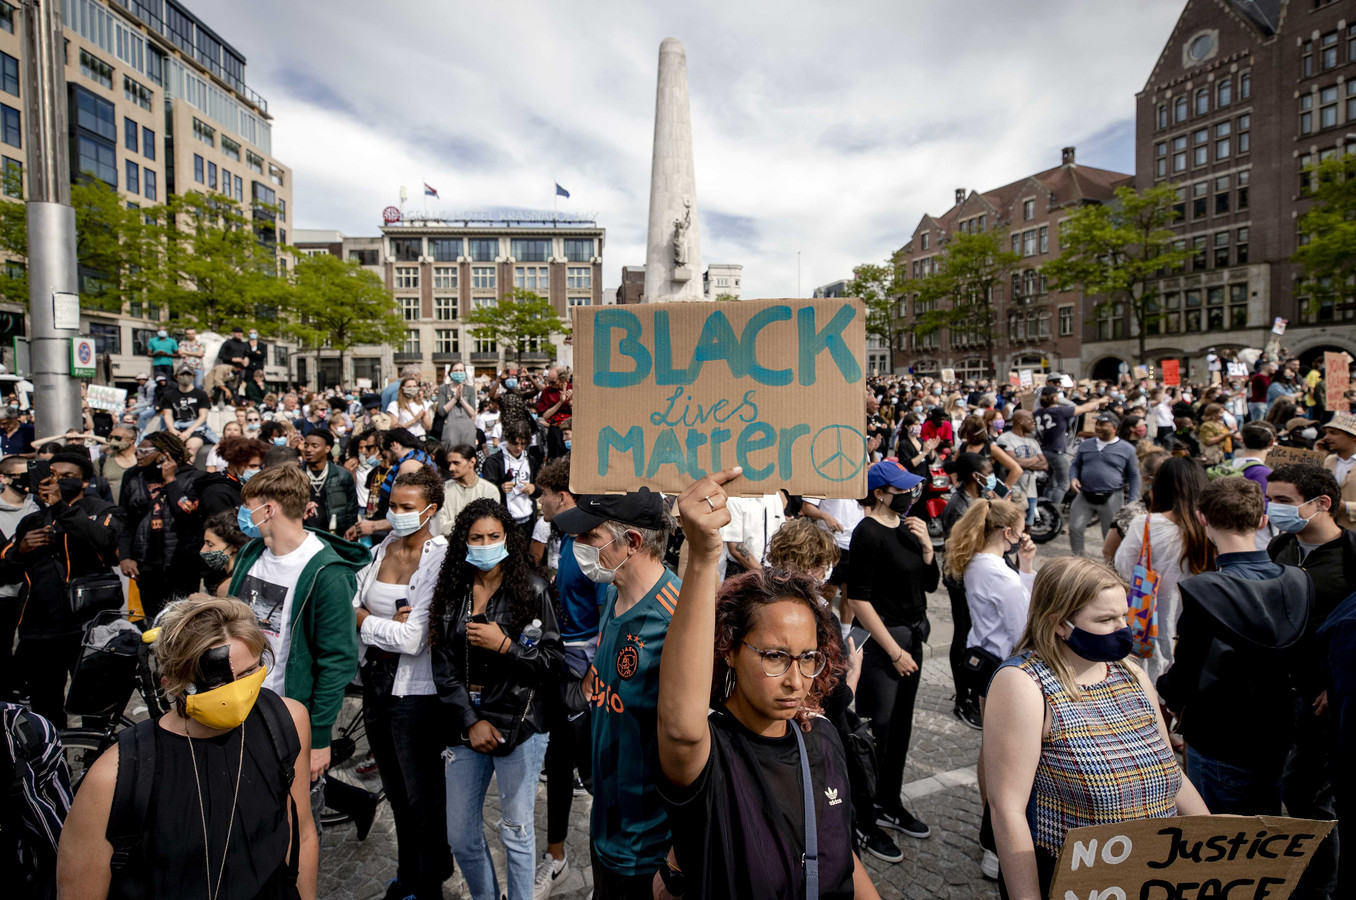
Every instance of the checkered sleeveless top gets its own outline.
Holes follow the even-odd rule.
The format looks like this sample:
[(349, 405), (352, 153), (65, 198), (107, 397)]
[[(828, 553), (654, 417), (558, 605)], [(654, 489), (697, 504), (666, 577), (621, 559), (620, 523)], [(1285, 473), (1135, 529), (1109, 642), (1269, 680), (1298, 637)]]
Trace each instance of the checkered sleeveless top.
[(1176, 816), (1175, 799), (1183, 780), (1170, 747), (1162, 738), (1151, 701), (1125, 662), (1108, 663), (1108, 677), (1099, 684), (1082, 686), (1083, 699), (1075, 699), (1067, 693), (1052, 669), (1039, 659), (1029, 654), (1005, 662), (1022, 670), (1038, 684), (1053, 714), (1049, 737), (1044, 737), (1026, 814), (1035, 845), (1058, 855), (1069, 829), (1136, 819)]

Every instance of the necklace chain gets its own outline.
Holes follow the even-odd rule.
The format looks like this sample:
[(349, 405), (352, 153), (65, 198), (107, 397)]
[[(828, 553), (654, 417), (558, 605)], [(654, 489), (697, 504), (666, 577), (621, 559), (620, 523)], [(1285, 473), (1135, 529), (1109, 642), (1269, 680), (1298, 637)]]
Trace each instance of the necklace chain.
[(236, 781), (227, 832), (217, 879), (214, 891), (210, 874), (210, 855), (205, 807), (192, 740), (187, 723), (185, 725), (185, 735), (188, 739), (192, 764), (199, 803), (204, 839), (205, 874), (208, 881), (208, 900), (215, 900), (219, 896), (221, 882), (229, 849), (229, 842), (232, 831), (241, 780), (245, 742), (244, 735), (244, 726), (243, 721), (240, 727), (240, 740), (241, 744)]

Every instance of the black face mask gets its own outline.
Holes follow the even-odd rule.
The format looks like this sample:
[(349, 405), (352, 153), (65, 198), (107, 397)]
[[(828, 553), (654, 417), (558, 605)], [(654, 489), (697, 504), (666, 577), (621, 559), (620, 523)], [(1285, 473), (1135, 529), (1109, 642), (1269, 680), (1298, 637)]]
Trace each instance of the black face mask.
[(70, 477), (58, 479), (58, 486), (62, 499), (69, 503), (74, 501), (80, 497), (84, 491), (84, 484), (80, 478)]
[(891, 510), (901, 517), (905, 517), (916, 501), (917, 495), (913, 490), (898, 494), (893, 494), (888, 505)]

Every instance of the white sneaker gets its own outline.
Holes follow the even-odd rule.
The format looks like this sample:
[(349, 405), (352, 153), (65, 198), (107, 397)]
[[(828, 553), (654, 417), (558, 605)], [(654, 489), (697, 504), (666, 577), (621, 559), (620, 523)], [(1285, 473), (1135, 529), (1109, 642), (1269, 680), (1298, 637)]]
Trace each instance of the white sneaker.
[(533, 900), (543, 900), (549, 896), (558, 882), (567, 874), (569, 868), (568, 859), (555, 860), (549, 852), (544, 852), (537, 868), (534, 883)]
[(983, 855), (980, 866), (983, 876), (991, 880), (997, 880), (999, 876), (999, 859), (993, 851), (985, 849)]

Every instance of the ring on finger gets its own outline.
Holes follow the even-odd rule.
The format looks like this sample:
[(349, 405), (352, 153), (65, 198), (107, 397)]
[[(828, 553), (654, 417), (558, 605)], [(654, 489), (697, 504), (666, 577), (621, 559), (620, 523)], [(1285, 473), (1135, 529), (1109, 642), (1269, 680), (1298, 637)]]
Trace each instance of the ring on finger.
[(714, 512), (715, 508), (711, 500), (710, 496), (707, 496), (702, 499), (707, 503), (710, 510)]

